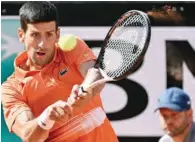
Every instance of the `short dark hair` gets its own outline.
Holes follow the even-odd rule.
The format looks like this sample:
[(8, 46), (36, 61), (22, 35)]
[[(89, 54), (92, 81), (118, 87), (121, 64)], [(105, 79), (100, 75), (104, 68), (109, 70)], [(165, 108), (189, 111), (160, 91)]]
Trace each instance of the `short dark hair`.
[(21, 7), (19, 11), (20, 19), (20, 23), (23, 30), (26, 31), (27, 29), (27, 24), (30, 23), (35, 23), (46, 22), (55, 21), (56, 23), (56, 30), (59, 25), (59, 19), (57, 9), (54, 4), (50, 3), (52, 2), (42, 1), (31, 1), (24, 3), (22, 7)]

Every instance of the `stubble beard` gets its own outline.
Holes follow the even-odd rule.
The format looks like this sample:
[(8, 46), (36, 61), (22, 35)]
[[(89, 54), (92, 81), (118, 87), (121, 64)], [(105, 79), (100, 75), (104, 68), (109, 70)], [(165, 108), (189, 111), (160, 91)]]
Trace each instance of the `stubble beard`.
[[(54, 56), (54, 52), (56, 51), (54, 51), (49, 55), (45, 55), (44, 59), (39, 59), (36, 57), (32, 58), (33, 65), (34, 64), (38, 66), (42, 66), (43, 67), (51, 62)], [(48, 53), (47, 52), (47, 54), (48, 54)]]
[(173, 131), (165, 130), (167, 134), (171, 136), (172, 137), (177, 136), (184, 133), (184, 131), (188, 128), (189, 124), (184, 124), (178, 128), (175, 128)]

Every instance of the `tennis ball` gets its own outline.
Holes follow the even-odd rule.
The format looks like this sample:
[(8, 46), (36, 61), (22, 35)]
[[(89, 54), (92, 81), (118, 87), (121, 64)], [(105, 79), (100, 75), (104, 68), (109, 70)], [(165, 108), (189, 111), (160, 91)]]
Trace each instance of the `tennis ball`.
[(69, 51), (73, 50), (75, 48), (77, 41), (77, 40), (76, 36), (72, 35), (65, 35), (61, 37), (60, 38), (58, 42), (59, 47), (64, 51), (66, 52)]

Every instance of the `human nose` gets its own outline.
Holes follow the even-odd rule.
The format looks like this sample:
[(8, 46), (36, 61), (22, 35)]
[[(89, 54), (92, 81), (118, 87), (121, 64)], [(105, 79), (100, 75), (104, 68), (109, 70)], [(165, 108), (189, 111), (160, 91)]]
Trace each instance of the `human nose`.
[(39, 49), (40, 48), (43, 48), (45, 43), (46, 43), (46, 39), (43, 37), (42, 37), (38, 44)]
[(174, 119), (171, 117), (167, 117), (166, 116), (165, 121), (167, 125), (171, 125), (173, 123)]
[(43, 41), (41, 41), (40, 43), (39, 41), (38, 47), (41, 48), (43, 47)]

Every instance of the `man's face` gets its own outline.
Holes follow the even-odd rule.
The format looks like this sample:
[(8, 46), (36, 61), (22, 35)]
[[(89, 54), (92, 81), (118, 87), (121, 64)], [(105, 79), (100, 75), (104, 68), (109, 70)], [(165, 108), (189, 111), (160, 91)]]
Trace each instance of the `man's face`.
[(189, 112), (186, 111), (182, 112), (178, 112), (168, 109), (164, 108), (160, 108), (162, 109), (159, 109), (160, 117), (160, 121), (162, 129), (166, 132), (164, 133), (166, 133), (171, 136), (176, 136), (184, 132), (184, 130), (188, 127), (190, 120), (190, 116)]
[(27, 30), (18, 36), (23, 38), (22, 42), (24, 43), (28, 56), (31, 61), (34, 65), (43, 66), (49, 63), (53, 58), (55, 50), (55, 45), (59, 38), (59, 30), (60, 29), (56, 30), (56, 22), (54, 21), (50, 21), (52, 22), (35, 23), (31, 24), (27, 24)]

